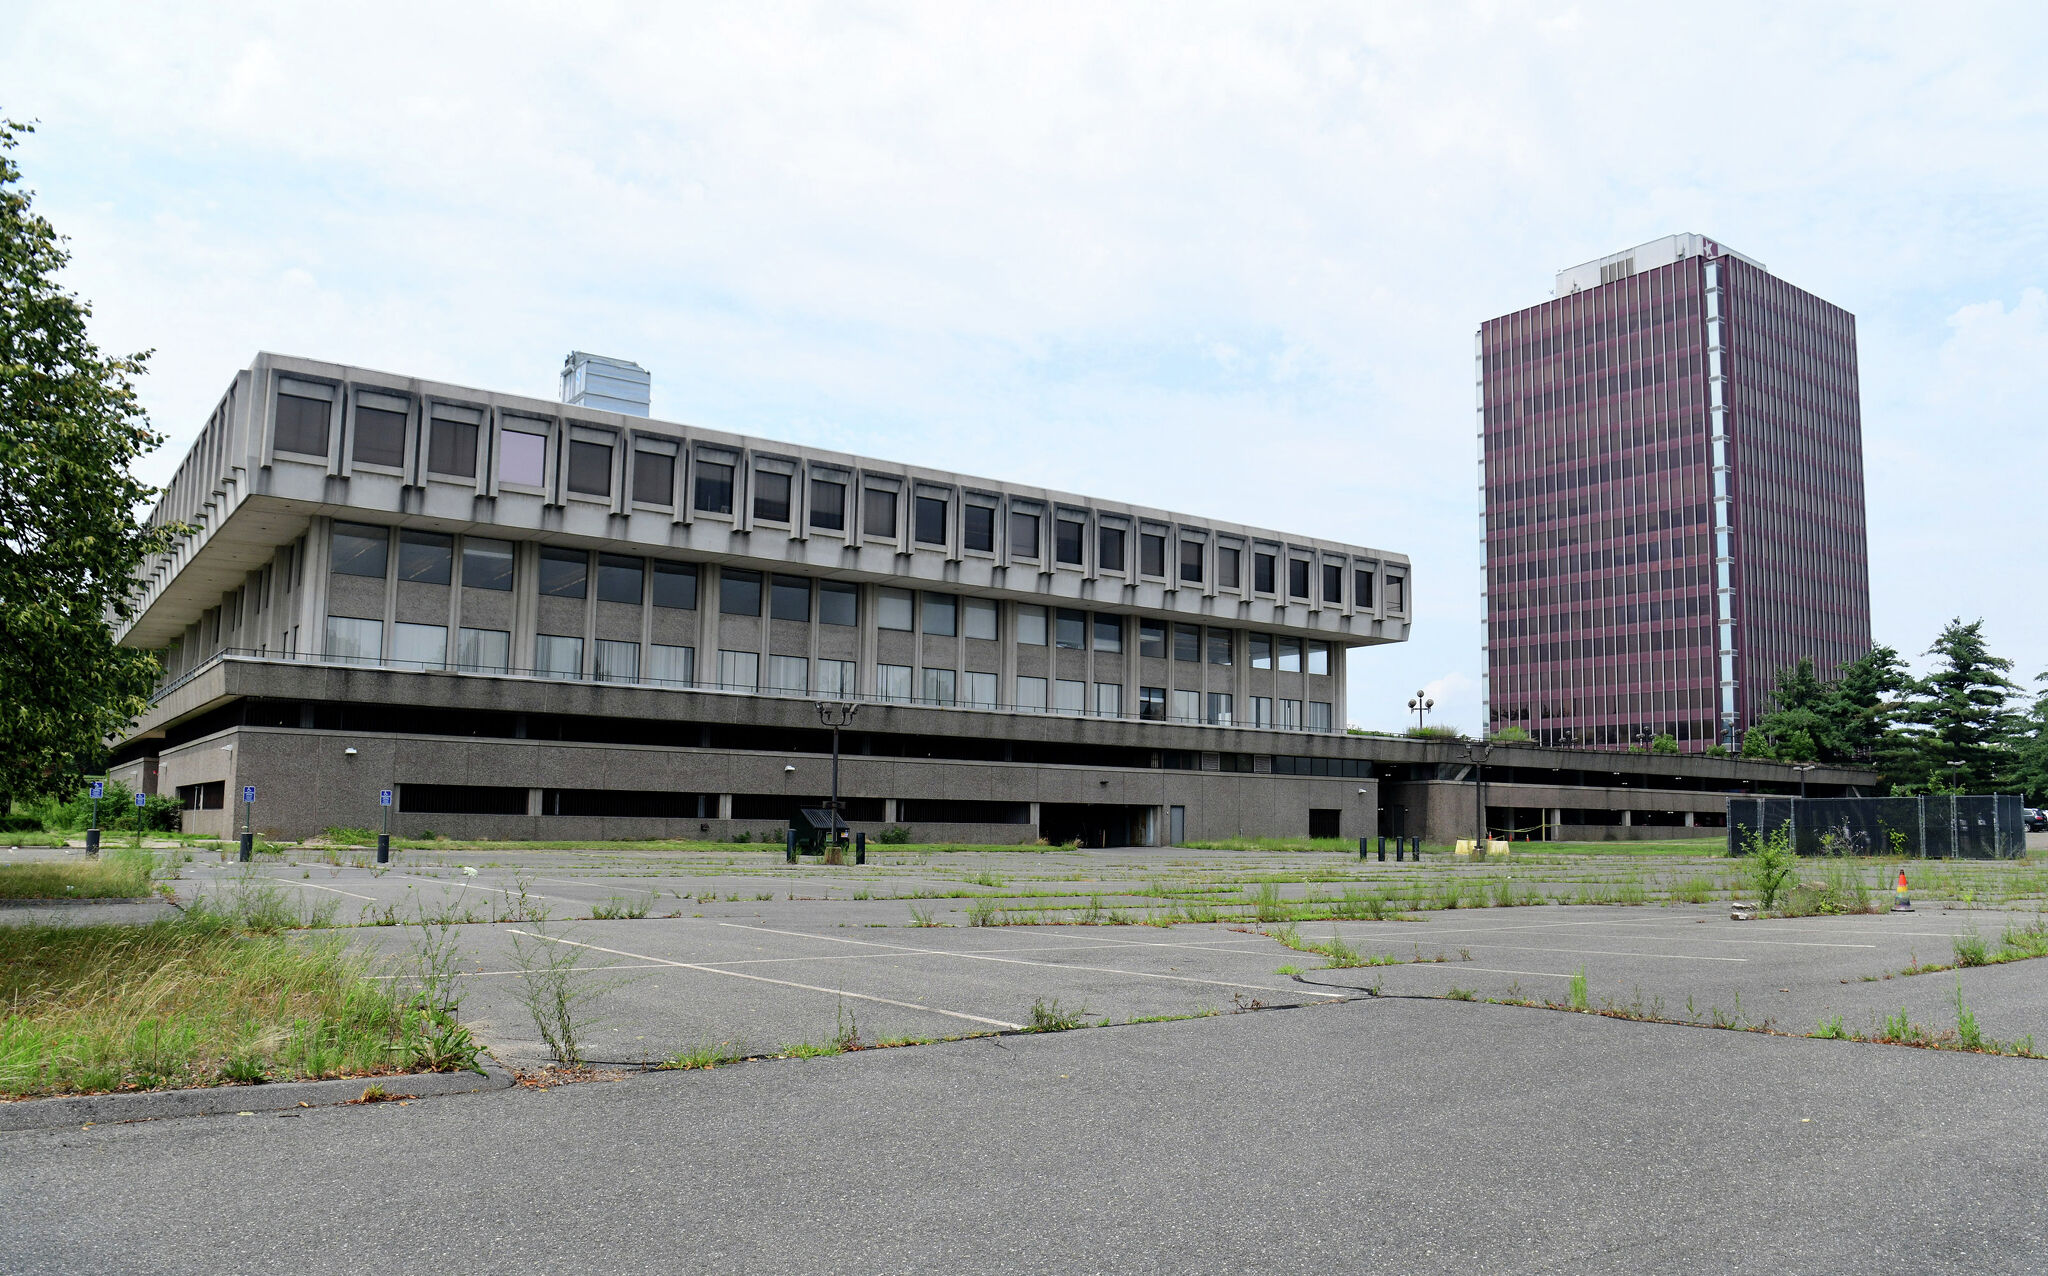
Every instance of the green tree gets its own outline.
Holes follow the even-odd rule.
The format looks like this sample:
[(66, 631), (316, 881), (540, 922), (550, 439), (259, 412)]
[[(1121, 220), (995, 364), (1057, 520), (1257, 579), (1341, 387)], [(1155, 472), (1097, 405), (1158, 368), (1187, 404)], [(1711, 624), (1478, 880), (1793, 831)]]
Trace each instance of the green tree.
[(1991, 655), (1983, 638), (1981, 620), (1966, 625), (1952, 618), (1925, 654), (1936, 658), (1932, 669), (1913, 688), (1917, 693), (1905, 717), (1916, 729), (1924, 771), (1916, 780), (1919, 786), (1978, 793), (1987, 792), (1998, 774), (2005, 770), (2017, 719), (2008, 704), (2019, 688), (2007, 677), (2013, 662)]
[(35, 212), (11, 153), (30, 126), (0, 119), (0, 737), (0, 811), (13, 797), (57, 793), (100, 764), (105, 738), (126, 727), (145, 706), (159, 666), (152, 654), (116, 647), (108, 624), (132, 615), (135, 573), (148, 554), (163, 548), (175, 529), (142, 527), (135, 512), (155, 492), (129, 474), (134, 461), (162, 442), (143, 414), (132, 386), (147, 356), (105, 357), (86, 334), (90, 307), (55, 281), (70, 256), (51, 225)]
[(1676, 754), (1680, 752), (1678, 742), (1675, 737), (1669, 734), (1659, 734), (1652, 740), (1650, 749), (1653, 754)]
[[(1745, 738), (1744, 755), (1771, 758), (1789, 762), (1812, 762), (1840, 754), (1832, 727), (1832, 688), (1820, 681), (1811, 658), (1802, 658), (1794, 668), (1782, 672), (1772, 692), (1773, 708), (1753, 725)], [(1752, 751), (1749, 743), (1761, 737), (1757, 752)]]
[[(2048, 803), (2048, 690), (2044, 690), (2035, 700), (2029, 710), (2018, 718), (2011, 738), (2006, 769), (1999, 779), (1999, 787), (2021, 793), (2030, 805), (2040, 806)], [(2048, 672), (2044, 672), (2036, 681), (2048, 686)]]

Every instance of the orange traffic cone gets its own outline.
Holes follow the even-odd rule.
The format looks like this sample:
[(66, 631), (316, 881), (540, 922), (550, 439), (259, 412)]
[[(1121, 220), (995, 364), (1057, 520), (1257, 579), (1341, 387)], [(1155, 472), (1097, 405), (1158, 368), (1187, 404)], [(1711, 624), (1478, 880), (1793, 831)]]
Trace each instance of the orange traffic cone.
[(1891, 911), (1898, 912), (1908, 912), (1913, 911), (1909, 898), (1907, 878), (1905, 871), (1901, 868), (1896, 885), (1896, 899)]

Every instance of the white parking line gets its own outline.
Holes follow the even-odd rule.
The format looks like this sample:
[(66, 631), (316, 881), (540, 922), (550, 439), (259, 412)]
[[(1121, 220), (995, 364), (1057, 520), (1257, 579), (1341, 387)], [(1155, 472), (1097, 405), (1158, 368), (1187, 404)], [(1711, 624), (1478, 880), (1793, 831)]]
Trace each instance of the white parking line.
[(1598, 955), (1663, 960), (1685, 960), (1730, 963), (1746, 963), (1751, 959), (1738, 957), (1636, 952), (1609, 950), (1590, 950), (1571, 948), (1553, 948), (1523, 945), (1493, 944), (1477, 941), (1465, 946), (1473, 948), (1497, 948), (1520, 951), (1548, 952), (1578, 955)]
[(910, 1009), (1011, 1030), (1021, 1030), (1021, 1024), (845, 990), (774, 979), (763, 976), (721, 969), (713, 966), (676, 961), (614, 949), (508, 928), (511, 933), (658, 965), (685, 969)]
[(289, 884), (301, 887), (327, 891), (370, 902), (379, 902), (375, 897), (367, 896), (333, 887), (326, 886), (304, 881)]
[[(1112, 968), (1073, 965), (1065, 963), (1041, 962), (982, 953), (957, 952), (785, 931), (736, 923), (720, 922), (722, 926), (814, 940), (888, 949), (906, 953), (1032, 966), (1090, 973), (1104, 973), (1132, 977), (1279, 993), (1302, 991), (1297, 988), (1277, 988), (1266, 985)], [(1341, 999), (1337, 994), (1310, 993)]]

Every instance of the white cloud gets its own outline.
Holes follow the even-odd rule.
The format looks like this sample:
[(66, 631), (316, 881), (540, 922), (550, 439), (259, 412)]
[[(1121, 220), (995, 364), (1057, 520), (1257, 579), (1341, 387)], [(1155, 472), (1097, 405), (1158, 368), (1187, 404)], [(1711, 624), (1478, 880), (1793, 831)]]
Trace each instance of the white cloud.
[(0, 51), (1, 110), (45, 122), (20, 155), (48, 213), (75, 239), (74, 285), (94, 300), (106, 345), (159, 348), (147, 399), (178, 444), (188, 440), (236, 367), (265, 347), (548, 396), (566, 349), (611, 350), (651, 365), (661, 414), (1353, 540), (1415, 556), (1416, 639), (1354, 654), (1354, 720), (1394, 728), (1415, 686), (1442, 681), (1458, 725), (1477, 727), (1478, 561), (1471, 424), (1471, 333), (1482, 319), (1544, 299), (1553, 268), (1678, 229), (1712, 233), (1861, 318), (1878, 637), (1917, 651), (1949, 612), (1994, 615), (1993, 640), (2032, 669), (2048, 663), (2019, 491), (2041, 467), (2038, 406), (2048, 94), (2036, 72), (2044, 18), (2027, 5), (1858, 11), (1723, 7), (1709, 24), (1687, 11), (1584, 5), (1537, 16), (1511, 6), (579, 7), (573, 15), (440, 5), (309, 11), (271, 5), (101, 7), (71, 3), (20, 7)]

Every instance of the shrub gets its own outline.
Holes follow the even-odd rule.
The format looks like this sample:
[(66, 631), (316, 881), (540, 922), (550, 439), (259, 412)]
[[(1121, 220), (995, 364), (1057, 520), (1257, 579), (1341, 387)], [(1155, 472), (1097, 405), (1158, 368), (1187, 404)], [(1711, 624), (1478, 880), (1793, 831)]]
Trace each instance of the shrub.
[(1651, 742), (1650, 750), (1653, 754), (1674, 755), (1680, 752), (1679, 746), (1674, 736), (1667, 734), (1658, 734)]
[(874, 841), (883, 844), (906, 844), (910, 842), (910, 830), (906, 827), (898, 825), (882, 829), (876, 835)]
[(1759, 909), (1769, 910), (1785, 891), (1798, 864), (1798, 858), (1784, 829), (1778, 829), (1767, 835), (1753, 831), (1747, 839), (1745, 871), (1752, 889), (1756, 895)]
[(0, 816), (0, 833), (43, 832), (43, 821), (35, 816), (23, 813), (9, 813)]

